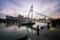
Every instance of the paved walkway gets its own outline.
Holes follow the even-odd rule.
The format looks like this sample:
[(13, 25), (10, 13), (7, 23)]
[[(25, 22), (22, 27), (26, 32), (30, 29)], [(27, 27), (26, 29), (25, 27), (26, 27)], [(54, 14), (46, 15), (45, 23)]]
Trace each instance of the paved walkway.
[[(35, 33), (31, 35), (31, 40), (57, 40), (58, 39), (58, 40), (60, 40), (60, 32), (57, 32), (57, 31), (56, 32), (55, 31), (50, 32), (48, 29), (43, 29), (39, 31), (39, 36), (37, 36), (37, 33)], [(59, 36), (57, 39), (56, 39), (56, 36)], [(57, 34), (57, 33), (59, 33)], [(58, 34), (59, 34), (59, 35)], [(54, 37), (55, 36), (55, 37)]]
[(39, 32), (39, 36), (37, 36), (37, 33), (32, 34), (31, 37), (32, 40), (47, 40), (47, 38), (45, 38), (45, 34), (49, 31), (46, 29), (41, 30)]

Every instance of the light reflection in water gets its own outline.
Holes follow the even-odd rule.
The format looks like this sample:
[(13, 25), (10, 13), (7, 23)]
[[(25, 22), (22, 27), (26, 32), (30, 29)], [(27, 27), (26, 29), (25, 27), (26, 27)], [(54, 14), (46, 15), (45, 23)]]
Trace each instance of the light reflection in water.
[[(20, 38), (26, 35), (30, 35), (36, 32), (34, 29), (33, 30), (31, 25), (29, 26), (23, 26), (16, 24), (11, 24), (7, 23), (3, 24), (5, 23), (0, 23), (0, 33), (1, 37), (0, 35), (0, 40), (15, 40), (16, 38)], [(38, 24), (40, 27), (44, 25), (45, 24), (41, 23), (36, 22), (35, 26), (34, 24), (33, 26), (35, 29)]]

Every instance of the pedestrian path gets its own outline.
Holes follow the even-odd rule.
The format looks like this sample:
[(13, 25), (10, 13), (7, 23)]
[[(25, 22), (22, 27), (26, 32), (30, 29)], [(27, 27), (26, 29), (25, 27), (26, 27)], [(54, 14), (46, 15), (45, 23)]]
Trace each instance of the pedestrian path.
[(39, 36), (37, 36), (37, 33), (32, 34), (31, 36), (31, 40), (47, 40), (47, 38), (45, 38), (45, 34), (49, 31), (48, 29), (44, 29), (39, 31)]
[[(60, 40), (60, 32), (55, 31), (51, 31), (47, 29), (43, 29), (39, 31), (39, 36), (37, 36), (37, 33), (32, 34), (31, 36), (31, 40), (58, 40), (56, 39)], [(55, 36), (55, 37), (54, 38), (54, 36)], [(57, 37), (58, 37), (58, 38), (57, 39)]]

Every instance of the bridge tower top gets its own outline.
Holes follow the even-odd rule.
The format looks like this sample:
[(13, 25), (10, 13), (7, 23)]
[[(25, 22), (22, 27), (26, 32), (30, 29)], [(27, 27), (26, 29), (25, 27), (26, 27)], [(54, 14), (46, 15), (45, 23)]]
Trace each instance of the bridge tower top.
[(29, 18), (30, 13), (31, 15), (32, 20), (33, 18), (33, 6), (32, 4), (29, 12), (28, 17)]

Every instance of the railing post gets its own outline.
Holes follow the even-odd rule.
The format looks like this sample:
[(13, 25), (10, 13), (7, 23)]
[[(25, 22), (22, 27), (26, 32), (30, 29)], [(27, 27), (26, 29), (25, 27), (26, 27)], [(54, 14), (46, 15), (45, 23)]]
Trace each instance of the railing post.
[(37, 36), (39, 36), (39, 25), (37, 25)]
[(48, 30), (50, 28), (49, 24), (50, 24), (48, 21), (47, 26)]

